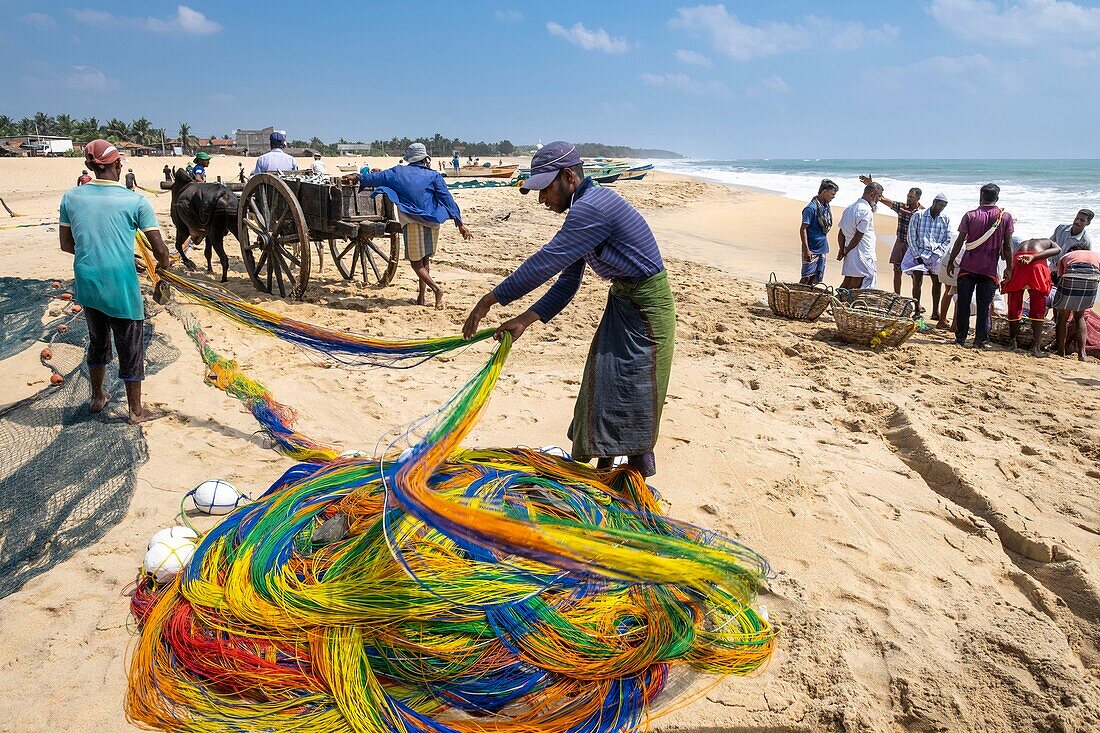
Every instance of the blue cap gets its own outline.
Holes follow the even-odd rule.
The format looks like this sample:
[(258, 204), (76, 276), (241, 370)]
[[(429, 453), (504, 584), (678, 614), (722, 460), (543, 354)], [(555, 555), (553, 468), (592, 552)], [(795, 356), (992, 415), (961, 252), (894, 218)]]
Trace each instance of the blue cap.
[(583, 162), (574, 144), (563, 141), (554, 141), (542, 147), (532, 159), (530, 177), (521, 184), (520, 190), (523, 194), (533, 190), (542, 190), (551, 184), (561, 169), (570, 168)]
[(269, 135), (269, 140), (272, 147), (286, 145), (286, 135), (285, 131), (274, 131)]

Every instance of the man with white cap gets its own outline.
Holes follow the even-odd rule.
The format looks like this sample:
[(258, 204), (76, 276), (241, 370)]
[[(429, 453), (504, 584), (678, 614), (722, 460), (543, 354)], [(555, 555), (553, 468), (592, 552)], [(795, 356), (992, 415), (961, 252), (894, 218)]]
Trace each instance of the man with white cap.
[(948, 203), (947, 197), (942, 192), (934, 197), (931, 208), (918, 210), (911, 216), (908, 227), (907, 248), (901, 262), (901, 271), (913, 277), (913, 297), (917, 302), (918, 312), (923, 312), (920, 306), (924, 274), (930, 275), (932, 283), (932, 309), (931, 318), (940, 320), (940, 298), (941, 284), (937, 272), (940, 261), (946, 254), (951, 244), (950, 219), (943, 213)]
[(512, 303), (557, 275), (558, 279), (529, 309), (497, 327), (497, 339), (507, 332), (517, 340), (534, 321), (549, 322), (577, 294), (586, 266), (612, 283), (605, 311), (592, 342), (569, 431), (574, 459), (582, 462), (597, 458), (599, 468), (610, 468), (617, 457), (626, 456), (629, 465), (647, 477), (656, 472), (654, 453), (671, 368), (675, 331), (675, 306), (663, 261), (651, 229), (641, 215), (612, 189), (599, 187), (584, 175), (583, 163), (574, 145), (560, 140), (543, 146), (532, 160), (530, 177), (521, 185), (521, 192), (539, 191), (539, 202), (556, 213), (568, 213), (557, 235), (478, 302), (469, 315), (462, 332), (469, 339), (493, 305)]
[(258, 157), (252, 175), (268, 172), (291, 171), (297, 171), (298, 167), (294, 158), (285, 152), (286, 140), (286, 131), (273, 131), (269, 137), (270, 151)]
[(436, 309), (443, 309), (443, 291), (430, 275), (430, 259), (437, 249), (440, 224), (452, 219), (465, 240), (472, 239), (472, 234), (463, 223), (461, 213), (441, 174), (432, 168), (431, 159), (423, 143), (412, 143), (406, 150), (403, 160), (408, 165), (398, 165), (383, 171), (363, 168), (359, 174), (360, 188), (374, 188), (375, 195), (384, 194), (395, 204), (403, 230), (406, 256), (419, 280), (418, 305), (426, 305), (426, 288), (434, 292)]
[(168, 267), (169, 259), (152, 207), (144, 196), (126, 189), (119, 181), (122, 173), (122, 157), (120, 151), (106, 139), (92, 140), (84, 149), (86, 166), (95, 173), (96, 179), (86, 185), (71, 189), (64, 194), (60, 205), (59, 234), (61, 251), (74, 255), (75, 299), (82, 305), (89, 336), (87, 359), (92, 386), (90, 409), (95, 413), (101, 412), (109, 400), (104, 388), (105, 367), (112, 357), (111, 336), (118, 352), (119, 376), (125, 384), (130, 422), (135, 424), (161, 417), (160, 413), (144, 408), (141, 401), (141, 382), (144, 377), (144, 308), (134, 260), (135, 235), (138, 229), (146, 233), (160, 267)]

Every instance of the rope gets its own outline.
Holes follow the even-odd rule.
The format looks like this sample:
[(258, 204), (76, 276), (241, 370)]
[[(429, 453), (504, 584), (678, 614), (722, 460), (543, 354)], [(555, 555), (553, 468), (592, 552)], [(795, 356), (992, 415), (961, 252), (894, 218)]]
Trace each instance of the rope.
[[(604, 472), (570, 459), (519, 448), (461, 449), (487, 405), (513, 344), (506, 334), (484, 363), (448, 402), (383, 445), (374, 458), (343, 458), (292, 431), (293, 412), (231, 362), (217, 355), (198, 327), (184, 322), (210, 371), (206, 380), (246, 403), (282, 452), (309, 456), (283, 473), (258, 500), (234, 511), (203, 537), (185, 570), (165, 586), (143, 577), (130, 599), (141, 633), (131, 660), (126, 710), (131, 722), (164, 730), (376, 731), (406, 732), (540, 731), (610, 733), (647, 725), (655, 701), (676, 668), (709, 674), (748, 674), (768, 662), (777, 630), (752, 606), (769, 568), (759, 555), (737, 542), (662, 515), (654, 490), (629, 466)], [(414, 341), (373, 339), (291, 321), (165, 271), (148, 270), (180, 294), (233, 320), (340, 359), (397, 368), (467, 345), (456, 337)]]

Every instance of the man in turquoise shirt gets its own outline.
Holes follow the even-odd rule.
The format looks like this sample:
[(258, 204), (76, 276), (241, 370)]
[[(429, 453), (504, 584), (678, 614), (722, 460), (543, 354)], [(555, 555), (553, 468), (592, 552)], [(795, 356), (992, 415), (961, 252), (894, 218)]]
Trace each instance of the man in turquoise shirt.
[(74, 255), (75, 299), (82, 305), (89, 332), (88, 363), (92, 383), (91, 412), (101, 412), (109, 400), (103, 385), (106, 365), (111, 359), (111, 335), (119, 356), (119, 376), (125, 382), (131, 424), (135, 424), (161, 417), (160, 413), (144, 408), (141, 401), (141, 382), (144, 377), (144, 311), (134, 258), (135, 235), (138, 229), (146, 233), (160, 267), (167, 267), (169, 260), (151, 205), (145, 197), (120, 185), (122, 158), (120, 151), (107, 140), (93, 140), (84, 148), (87, 167), (94, 172), (96, 180), (66, 192), (61, 200), (59, 233), (61, 250)]

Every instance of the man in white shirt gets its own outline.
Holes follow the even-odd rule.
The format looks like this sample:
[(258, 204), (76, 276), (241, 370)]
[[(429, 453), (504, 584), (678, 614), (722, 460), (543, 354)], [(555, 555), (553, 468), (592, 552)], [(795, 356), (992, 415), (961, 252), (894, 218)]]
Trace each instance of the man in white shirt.
[(1092, 250), (1091, 238), (1085, 230), (1095, 216), (1092, 210), (1082, 209), (1077, 214), (1072, 224), (1066, 224), (1058, 225), (1051, 239), (1058, 245), (1059, 253), (1050, 257), (1047, 261), (1052, 271), (1056, 274), (1058, 261), (1073, 245), (1084, 243)]
[(252, 175), (268, 172), (285, 171), (294, 171), (298, 170), (295, 160), (282, 149), (286, 147), (286, 133), (282, 131), (276, 131), (270, 134), (269, 139), (271, 150), (257, 159)]
[(843, 211), (839, 226), (839, 242), (838, 259), (843, 261), (842, 273), (843, 277), (841, 287), (851, 289), (875, 287), (877, 270), (876, 237), (874, 226), (874, 210), (883, 193), (883, 187), (877, 183), (871, 183), (864, 187), (863, 196)]
[(319, 153), (315, 153), (313, 157), (313, 161), (311, 165), (311, 170), (314, 175), (327, 175), (327, 170), (321, 159), (321, 155)]

